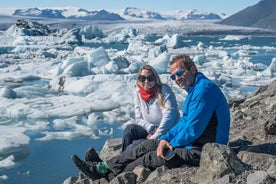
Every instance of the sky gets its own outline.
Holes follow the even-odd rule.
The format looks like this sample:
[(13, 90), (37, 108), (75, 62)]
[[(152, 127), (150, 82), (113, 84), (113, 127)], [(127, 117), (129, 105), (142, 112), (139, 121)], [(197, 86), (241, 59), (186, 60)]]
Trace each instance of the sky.
[(0, 5), (0, 8), (31, 8), (36, 7), (40, 8), (51, 7), (66, 7), (71, 6), (76, 7), (83, 8), (87, 10), (93, 10), (104, 9), (108, 10), (117, 9), (124, 9), (127, 7), (134, 7), (149, 10), (161, 11), (170, 10), (186, 10), (193, 9), (219, 13), (233, 14), (249, 6), (257, 4), (260, 0), (7, 0), (3, 0)]

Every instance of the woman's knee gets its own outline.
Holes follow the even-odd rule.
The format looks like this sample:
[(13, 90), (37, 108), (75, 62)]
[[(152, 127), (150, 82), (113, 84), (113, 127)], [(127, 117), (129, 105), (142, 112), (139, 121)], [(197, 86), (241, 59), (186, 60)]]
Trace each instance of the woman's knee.
[(129, 134), (135, 130), (136, 128), (134, 127), (137, 127), (133, 124), (129, 124), (129, 126), (128, 124), (124, 131), (125, 136), (126, 135)]
[(125, 129), (125, 131), (130, 131), (136, 128), (137, 125), (133, 124), (131, 124), (127, 125), (127, 127)]

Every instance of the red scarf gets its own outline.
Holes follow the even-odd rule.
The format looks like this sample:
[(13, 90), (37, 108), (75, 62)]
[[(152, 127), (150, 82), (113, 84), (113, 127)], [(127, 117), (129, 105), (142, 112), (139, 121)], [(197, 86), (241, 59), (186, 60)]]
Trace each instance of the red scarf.
[(143, 89), (145, 88), (139, 87), (139, 89), (141, 98), (145, 101), (148, 101), (156, 95), (157, 90), (155, 86), (151, 88), (148, 90)]

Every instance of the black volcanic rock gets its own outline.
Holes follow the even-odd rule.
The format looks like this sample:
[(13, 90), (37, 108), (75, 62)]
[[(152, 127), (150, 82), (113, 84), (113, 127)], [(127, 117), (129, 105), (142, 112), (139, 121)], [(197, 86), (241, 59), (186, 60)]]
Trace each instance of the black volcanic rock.
[(255, 27), (276, 30), (276, 1), (274, 0), (263, 0), (253, 6), (248, 7), (245, 9), (221, 21), (218, 23), (222, 24), (238, 26)]

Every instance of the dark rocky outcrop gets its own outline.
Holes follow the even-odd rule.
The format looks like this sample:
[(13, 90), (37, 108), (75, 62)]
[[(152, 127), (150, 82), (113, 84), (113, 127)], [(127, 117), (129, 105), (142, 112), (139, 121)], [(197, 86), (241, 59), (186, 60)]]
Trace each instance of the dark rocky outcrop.
[(261, 0), (260, 2), (253, 6), (248, 7), (245, 9), (219, 22), (221, 24), (231, 25), (238, 26), (252, 27), (263, 28), (273, 30), (275, 31), (276, 27), (276, 1), (274, 0)]
[[(232, 100), (229, 102), (231, 111), (231, 124), (230, 139), (229, 146), (211, 143), (206, 144), (203, 149), (200, 165), (199, 167), (191, 167), (184, 164), (181, 168), (169, 169), (165, 167), (160, 167), (152, 172), (142, 166), (136, 167), (133, 172), (122, 173), (109, 183), (138, 183), (154, 184), (165, 183), (169, 184), (178, 183), (186, 183), (193, 184), (197, 183), (204, 184), (222, 184), (229, 183), (238, 184), (242, 183), (267, 184), (272, 184), (276, 182), (276, 129), (276, 80), (269, 86), (262, 87), (253, 94), (242, 99)], [(115, 155), (120, 154), (121, 146), (121, 139), (115, 139), (107, 140), (103, 148), (100, 153), (100, 157), (105, 160)], [(103, 179), (92, 181), (80, 172), (79, 177), (71, 177), (64, 181), (64, 184), (91, 184), (97, 183), (99, 184), (108, 183), (107, 180)]]

